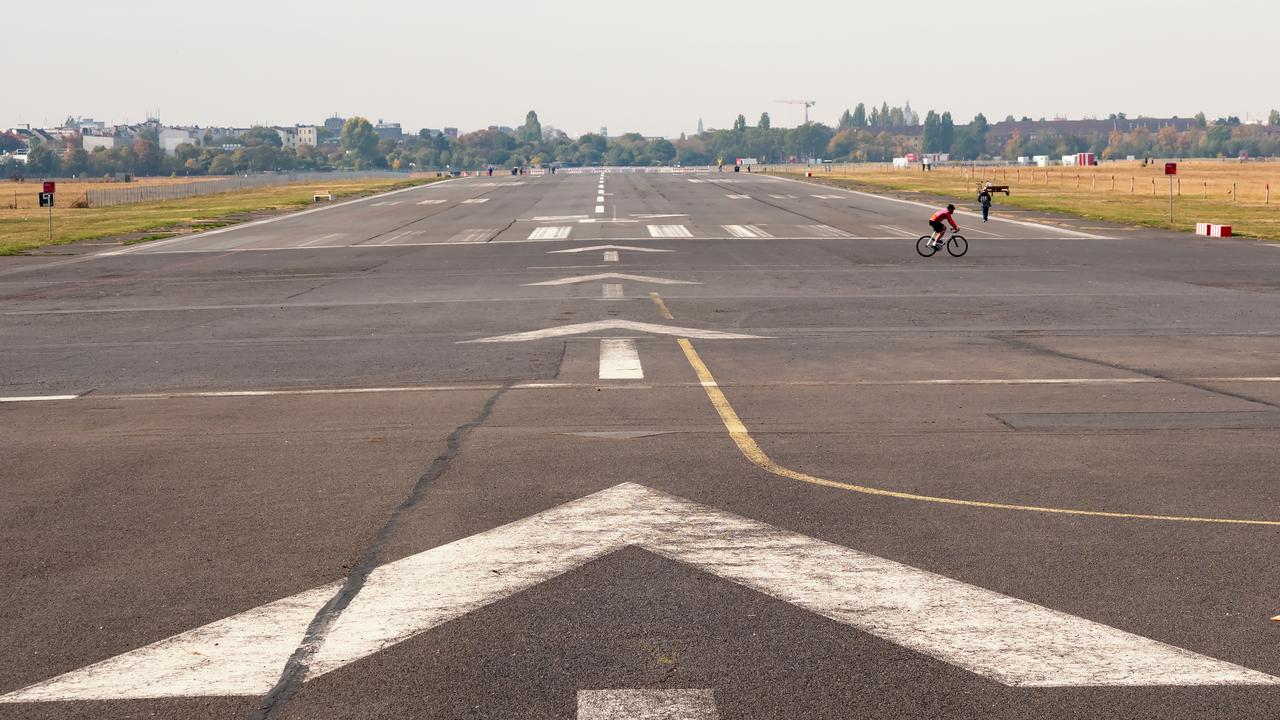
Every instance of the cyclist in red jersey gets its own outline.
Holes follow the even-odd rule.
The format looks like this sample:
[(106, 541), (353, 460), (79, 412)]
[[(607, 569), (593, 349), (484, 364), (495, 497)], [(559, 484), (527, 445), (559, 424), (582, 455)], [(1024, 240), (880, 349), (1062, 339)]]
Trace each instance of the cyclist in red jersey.
[(956, 209), (954, 205), (950, 204), (943, 210), (939, 210), (932, 215), (929, 221), (930, 226), (933, 230), (933, 239), (929, 245), (936, 248), (941, 246), (941, 239), (945, 232), (944, 220), (949, 223), (954, 231), (960, 230), (954, 219), (952, 214)]

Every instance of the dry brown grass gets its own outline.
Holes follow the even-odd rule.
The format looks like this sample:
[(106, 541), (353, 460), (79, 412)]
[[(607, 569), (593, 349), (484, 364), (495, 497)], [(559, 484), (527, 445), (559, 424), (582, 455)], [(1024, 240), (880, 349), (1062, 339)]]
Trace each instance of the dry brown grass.
[[(219, 177), (150, 177), (136, 179), (130, 183), (116, 182), (99, 179), (57, 180), (56, 201), (58, 207), (70, 207), (77, 199), (82, 198), (88, 189), (134, 187), (196, 182), (223, 179)], [(39, 195), (42, 189), (42, 181), (30, 179), (19, 182), (7, 180), (0, 181), (0, 218), (16, 216), (12, 211), (39, 208)]]
[[(979, 186), (987, 181), (1011, 187), (1011, 197), (997, 196), (997, 207), (1002, 204), (1033, 210), (1061, 212), (1087, 218), (1192, 231), (1197, 221), (1232, 225), (1236, 234), (1280, 240), (1280, 162), (1247, 162), (1211, 160), (1181, 160), (1175, 178), (1174, 222), (1169, 222), (1169, 180), (1164, 174), (1163, 160), (1144, 167), (1138, 162), (1112, 162), (1092, 167), (942, 167), (926, 173), (918, 169), (896, 170), (883, 164), (839, 165), (828, 171), (815, 171), (815, 177), (840, 184), (856, 184), (951, 197), (962, 203), (972, 204)], [(1273, 190), (1268, 202), (1267, 185)]]
[[(277, 185), (168, 201), (137, 203), (94, 208), (68, 208), (60, 201), (54, 212), (54, 244), (121, 236), (140, 233), (189, 232), (212, 226), (242, 221), (253, 213), (291, 210), (311, 206), (314, 192), (320, 190), (330, 191), (336, 199), (369, 194), (436, 181), (434, 175), (418, 174), (405, 179), (369, 179)], [(14, 254), (49, 244), (46, 211), (38, 208), (32, 210), (0, 210), (0, 255)]]

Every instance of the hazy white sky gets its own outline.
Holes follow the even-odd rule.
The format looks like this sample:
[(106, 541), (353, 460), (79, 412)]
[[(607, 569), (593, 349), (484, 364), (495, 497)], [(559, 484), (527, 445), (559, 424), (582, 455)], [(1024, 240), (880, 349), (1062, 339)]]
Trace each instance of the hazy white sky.
[(981, 111), (993, 120), (1013, 115), (1077, 117), (1123, 111), (1133, 115), (1263, 115), (1280, 104), (1273, 42), (1266, 34), (1280, 15), (1272, 0), (1008, 0), (904, 0), (866, 4), (850, 0), (490, 0), (338, 2), (327, 0), (222, 0), (213, 3), (61, 0), (51, 22), (38, 19), (2, 33), (10, 68), (28, 68), (7, 80), (0, 102), (0, 126), (57, 124), (69, 114), (116, 122), (143, 120), (149, 108), (173, 124), (226, 125), (317, 123), (333, 113), (399, 121), (410, 131), (421, 127), (518, 125), (531, 107), (545, 124), (576, 134), (607, 126), (613, 135), (628, 131), (671, 136), (694, 130), (700, 116), (708, 127), (728, 127), (740, 111), (753, 123), (764, 110), (781, 126), (802, 121), (803, 107), (775, 103), (785, 99), (817, 100), (811, 117), (829, 123), (858, 102), (899, 104), (909, 99), (918, 112), (949, 109), (960, 122)]

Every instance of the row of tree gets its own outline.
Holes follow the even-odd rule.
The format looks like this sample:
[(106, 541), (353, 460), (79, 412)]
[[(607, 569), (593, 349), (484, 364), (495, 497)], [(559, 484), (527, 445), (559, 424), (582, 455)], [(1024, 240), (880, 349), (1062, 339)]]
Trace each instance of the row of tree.
[(459, 170), (532, 165), (709, 165), (749, 156), (766, 163), (818, 159), (882, 162), (913, 152), (948, 153), (957, 160), (1093, 152), (1104, 159), (1133, 156), (1190, 157), (1280, 156), (1280, 113), (1272, 111), (1271, 126), (1242, 125), (1237, 118), (1223, 118), (1211, 124), (1200, 114), (1191, 128), (1182, 132), (1170, 127), (1084, 136), (1039, 134), (992, 137), (987, 119), (980, 113), (967, 125), (956, 125), (950, 113), (929, 111), (920, 126), (909, 108), (874, 107), (870, 116), (862, 104), (844, 114), (836, 128), (813, 122), (793, 128), (774, 128), (767, 112), (753, 126), (740, 114), (730, 129), (712, 130), (672, 141), (630, 133), (611, 138), (591, 133), (574, 138), (554, 128), (543, 126), (535, 112), (529, 112), (523, 125), (513, 131), (491, 128), (453, 137), (425, 131), (400, 141), (382, 140), (366, 118), (347, 119), (335, 143), (285, 149), (276, 130), (257, 127), (234, 139), (206, 137), (201, 144), (182, 144), (171, 156), (161, 151), (155, 129), (143, 130), (128, 146), (85, 151), (79, 137), (69, 138), (64, 147), (38, 144), (31, 149), (27, 165), (0, 161), (0, 174), (33, 176), (100, 176), (126, 172), (138, 175), (218, 175), (272, 171), (326, 169)]

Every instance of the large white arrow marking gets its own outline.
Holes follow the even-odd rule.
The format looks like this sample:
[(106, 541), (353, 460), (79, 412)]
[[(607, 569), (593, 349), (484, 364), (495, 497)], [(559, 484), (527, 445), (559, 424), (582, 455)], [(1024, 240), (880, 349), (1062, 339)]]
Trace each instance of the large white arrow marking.
[(457, 344), (481, 343), (520, 342), (577, 335), (607, 330), (629, 330), (635, 332), (700, 339), (761, 339), (761, 336), (733, 333), (622, 320), (603, 320), (498, 336), (468, 341), (462, 341)]
[[(630, 482), (523, 519), (379, 567), (322, 639), (307, 676), (318, 677), (623, 548), (637, 546), (1002, 683), (1019, 686), (1278, 685), (1280, 679), (929, 572), (684, 500)], [(315, 614), (340, 586), (334, 583), (236, 615), (0, 697), (0, 702), (130, 699), (188, 696), (261, 695), (271, 689)]]
[(596, 251), (615, 250), (623, 250), (639, 252), (658, 253), (671, 253), (675, 252), (674, 250), (653, 248), (646, 248), (630, 246), (608, 245), (594, 246), (550, 251), (546, 254), (554, 254), (577, 253)]
[(543, 286), (553, 286), (566, 285), (612, 279), (617, 279), (654, 284), (674, 285), (683, 284), (702, 284), (696, 282), (617, 273), (603, 273), (591, 275), (578, 276), (534, 283), (525, 284), (526, 287)]

